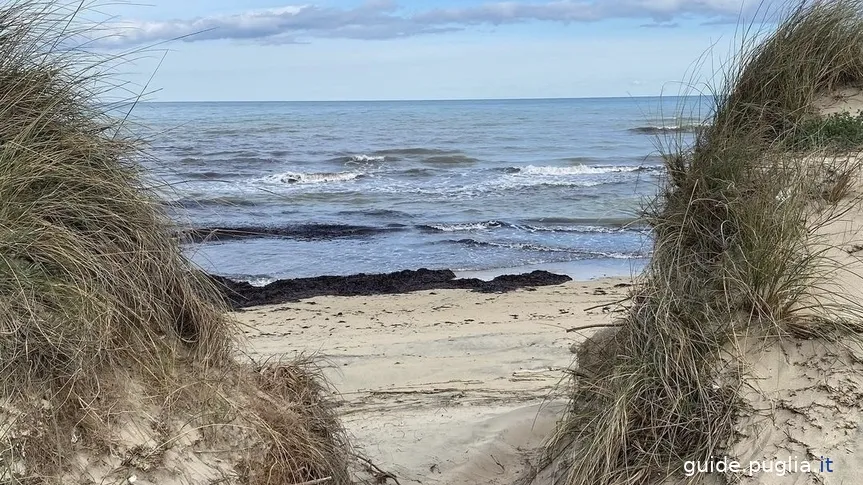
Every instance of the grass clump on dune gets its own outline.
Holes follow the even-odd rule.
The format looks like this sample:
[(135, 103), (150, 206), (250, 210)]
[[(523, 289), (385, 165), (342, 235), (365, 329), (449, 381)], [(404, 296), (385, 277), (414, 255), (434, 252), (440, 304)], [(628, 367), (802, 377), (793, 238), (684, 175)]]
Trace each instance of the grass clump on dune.
[(863, 85), (863, 32), (860, 25), (860, 13), (863, 3), (858, 0), (817, 0), (800, 2), (786, 14), (775, 31), (763, 38), (763, 33), (745, 32), (743, 45), (734, 65), (726, 72), (725, 85), (714, 97), (715, 108), (712, 125), (696, 145), (695, 152), (721, 148), (735, 137), (747, 134), (758, 139), (762, 145), (770, 144), (794, 134), (806, 118), (816, 113), (813, 103), (820, 95), (834, 92), (844, 87)]
[[(99, 86), (106, 86), (98, 70), (123, 59), (100, 57), (69, 46), (84, 31), (74, 29), (79, 11), (54, 2), (20, 1), (0, 6), (0, 308), (0, 483), (119, 483), (135, 473), (140, 477), (183, 462), (166, 463), (168, 451), (181, 455), (194, 447), (203, 468), (219, 461), (208, 470), (233, 479), (227, 483), (273, 484), (294, 483), (330, 477), (327, 483), (347, 483), (347, 447), (339, 424), (324, 398), (326, 394), (306, 364), (282, 364), (253, 368), (233, 361), (236, 329), (216, 288), (183, 257), (157, 197), (144, 186), (137, 163), (139, 143), (98, 103)], [(233, 444), (215, 452), (217, 442)], [(125, 436), (131, 429), (139, 438)]]
[(823, 151), (789, 156), (792, 143), (815, 114), (813, 105), (817, 98), (840, 88), (863, 83), (863, 2), (852, 0), (806, 2), (788, 13), (772, 35), (746, 43), (725, 81), (725, 87), (714, 95), (714, 114), (690, 147), (673, 146), (663, 150), (669, 179), (645, 216), (655, 236), (652, 260), (631, 293), (631, 305), (619, 328), (585, 344), (604, 349), (604, 356), (586, 361), (587, 347), (580, 352), (581, 365), (574, 370), (575, 390), (571, 407), (548, 451), (548, 459), (561, 459), (567, 465), (563, 484), (649, 484), (676, 477), (683, 483), (697, 483), (702, 477), (685, 478), (681, 473), (684, 460), (706, 462), (722, 453), (732, 436), (738, 411), (741, 377), (729, 354), (736, 334), (754, 332), (778, 335), (826, 335), (859, 330), (859, 324), (837, 314), (830, 303), (813, 294), (832, 269), (815, 230), (843, 211), (849, 184), (837, 183), (825, 190), (822, 173), (840, 171), (836, 180), (849, 180), (856, 163), (823, 156)]
[(815, 117), (804, 121), (794, 135), (794, 139), (790, 145), (797, 150), (808, 150), (825, 148), (840, 152), (854, 150), (858, 150), (863, 147), (863, 112), (853, 116), (847, 112), (841, 112), (822, 117)]

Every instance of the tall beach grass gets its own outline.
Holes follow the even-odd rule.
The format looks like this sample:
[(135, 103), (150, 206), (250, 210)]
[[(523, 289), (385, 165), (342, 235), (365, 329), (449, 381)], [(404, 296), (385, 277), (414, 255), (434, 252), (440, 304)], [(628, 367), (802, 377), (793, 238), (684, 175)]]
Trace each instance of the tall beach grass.
[[(127, 58), (95, 54), (79, 44), (83, 34), (99, 32), (79, 21), (82, 6), (50, 1), (20, 0), (0, 5), (0, 309), (0, 483), (72, 483), (124, 479), (111, 473), (131, 473), (178, 445), (184, 433), (200, 433), (204, 442), (233, 439), (238, 449), (215, 457), (231, 460), (239, 484), (288, 484), (323, 479), (334, 484), (351, 482), (347, 469), (350, 452), (341, 427), (326, 399), (329, 393), (307, 362), (252, 366), (235, 362), (237, 329), (216, 287), (184, 258), (158, 197), (145, 186), (138, 163), (142, 145), (99, 100), (105, 89), (120, 86), (104, 75), (108, 67), (124, 62)], [(138, 422), (154, 436), (147, 444), (126, 449), (118, 435), (129, 422)], [(104, 458), (116, 468), (94, 478), (91, 465)]]
[(863, 2), (853, 0), (803, 2), (788, 11), (773, 33), (748, 36), (713, 96), (713, 112), (691, 146), (673, 142), (661, 144), (668, 174), (664, 186), (644, 215), (654, 234), (654, 250), (651, 262), (632, 290), (629, 308), (618, 329), (600, 334), (582, 347), (579, 366), (573, 372), (575, 387), (570, 410), (548, 448), (547, 460), (563, 460), (567, 468), (560, 481), (570, 485), (661, 483), (672, 476), (680, 483), (696, 483), (701, 477), (686, 478), (680, 473), (684, 460), (708, 461), (728, 447), (740, 407), (741, 374), (731, 349), (736, 335), (752, 331), (769, 335), (835, 336), (860, 330), (859, 305), (843, 313), (817, 290), (836, 271), (817, 230), (847, 209), (851, 178), (858, 168), (854, 157), (829, 154), (822, 147), (810, 146), (806, 152), (790, 153), (803, 125), (818, 117), (814, 101), (841, 88), (863, 86)]

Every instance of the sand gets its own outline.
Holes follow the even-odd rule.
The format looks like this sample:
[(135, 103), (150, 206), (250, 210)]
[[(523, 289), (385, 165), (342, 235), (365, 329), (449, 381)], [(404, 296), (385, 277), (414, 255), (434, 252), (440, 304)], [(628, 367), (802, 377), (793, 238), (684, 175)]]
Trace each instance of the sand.
[[(859, 337), (845, 336), (835, 342), (816, 333), (809, 338), (768, 338), (754, 329), (751, 334), (738, 336), (733, 354), (744, 356), (737, 364), (743, 373), (744, 379), (741, 395), (747, 406), (737, 422), (738, 439), (728, 453), (742, 463), (784, 463), (786, 469), (797, 467), (796, 473), (768, 472), (727, 474), (732, 483), (751, 484), (843, 484), (860, 483), (859, 473), (863, 468), (863, 346)], [(859, 322), (862, 316), (858, 307), (863, 303), (863, 245), (863, 207), (858, 199), (863, 192), (859, 183), (842, 205), (849, 210), (816, 231), (817, 247), (824, 250), (830, 259), (829, 271), (813, 292), (820, 304), (830, 306), (832, 318), (843, 318)], [(863, 106), (859, 95), (843, 99), (844, 106)], [(801, 469), (807, 461), (812, 471), (808, 473)], [(830, 459), (833, 463), (828, 467), (825, 459)]]
[(823, 96), (815, 101), (814, 108), (819, 111), (822, 115), (829, 115), (846, 112), (856, 116), (863, 110), (863, 89), (855, 88), (845, 88), (837, 91), (827, 96)]
[(566, 404), (567, 369), (573, 362), (572, 346), (594, 331), (566, 332), (571, 327), (609, 324), (619, 308), (613, 304), (626, 297), (629, 278), (609, 278), (495, 294), (480, 293), (463, 290), (442, 290), (367, 297), (319, 297), (290, 304), (251, 308), (235, 315), (245, 325), (252, 359), (313, 354), (325, 360), (327, 376), (338, 391), (339, 411), (357, 449), (384, 471), (395, 474), (400, 483), (483, 484), (511, 484), (532, 465), (532, 452), (550, 435)]

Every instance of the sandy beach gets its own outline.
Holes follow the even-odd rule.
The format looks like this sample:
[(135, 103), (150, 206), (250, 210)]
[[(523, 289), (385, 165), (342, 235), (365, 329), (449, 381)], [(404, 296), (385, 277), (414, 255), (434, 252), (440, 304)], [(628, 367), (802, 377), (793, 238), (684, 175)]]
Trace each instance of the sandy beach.
[(559, 391), (567, 385), (565, 370), (574, 362), (570, 347), (595, 330), (567, 332), (569, 328), (610, 323), (620, 300), (626, 297), (629, 278), (605, 278), (499, 293), (482, 293), (465, 290), (442, 290), (364, 297), (317, 297), (289, 304), (255, 307), (236, 313), (246, 331), (249, 355), (256, 359), (278, 356), (314, 355), (322, 359), (327, 377), (338, 392), (339, 412), (356, 448), (382, 469), (395, 475), (401, 483), (473, 484), (478, 483), (511, 483), (531, 466), (531, 452), (547, 438), (562, 414), (565, 396)]

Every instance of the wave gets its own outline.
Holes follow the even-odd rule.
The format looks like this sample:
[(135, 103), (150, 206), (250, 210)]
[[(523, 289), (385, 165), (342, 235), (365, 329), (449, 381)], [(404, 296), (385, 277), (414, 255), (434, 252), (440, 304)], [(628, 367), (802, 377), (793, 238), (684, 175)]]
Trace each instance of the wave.
[(342, 224), (310, 223), (312, 224), (298, 224), (279, 226), (246, 226), (224, 227), (202, 227), (181, 231), (181, 236), (192, 242), (216, 242), (234, 240), (268, 238), (280, 238), (310, 241), (368, 237), (384, 233), (406, 230), (406, 226), (393, 224), (383, 227)]
[(530, 224), (584, 224), (606, 226), (612, 225), (617, 226), (623, 226), (634, 223), (641, 219), (635, 217), (627, 218), (609, 218), (605, 219), (589, 218), (577, 218), (554, 216), (550, 217), (544, 217), (529, 219), (525, 219), (524, 222)]
[(576, 233), (616, 233), (628, 231), (627, 229), (622, 227), (600, 226), (594, 226), (586, 225), (573, 227), (571, 226), (540, 226), (525, 225), (516, 227), (528, 232), (553, 232)]
[(472, 231), (482, 230), (501, 227), (511, 227), (511, 225), (509, 224), (494, 220), (489, 221), (468, 223), (431, 224), (417, 226), (418, 229), (430, 232), (449, 232)]
[(434, 224), (424, 224), (416, 226), (417, 229), (424, 232), (443, 233), (483, 231), (497, 229), (510, 229), (518, 231), (535, 233), (540, 232), (583, 233), (616, 233), (630, 231), (641, 231), (643, 227), (625, 227), (634, 220), (625, 219), (604, 221), (592, 219), (576, 220), (576, 222), (560, 217), (556, 225), (548, 225), (548, 220), (513, 223), (495, 220), (476, 222), (446, 223)]
[(624, 184), (629, 182), (625, 180), (593, 180), (575, 179), (571, 177), (547, 177), (523, 176), (515, 173), (505, 175), (495, 179), (463, 184), (412, 185), (408, 186), (403, 184), (375, 185), (367, 187), (368, 191), (373, 193), (394, 194), (413, 194), (430, 197), (467, 198), (479, 197), (489, 194), (507, 194), (517, 191), (533, 191), (544, 188), (555, 189), (562, 189), (576, 187), (585, 188), (613, 184)]
[(486, 241), (482, 241), (470, 238), (465, 238), (456, 240), (447, 240), (443, 242), (470, 246), (475, 247), (488, 247), (512, 249), (546, 252), (558, 252), (579, 253), (582, 252), (572, 248), (564, 248), (547, 246), (531, 243), (503, 243)]
[(385, 149), (372, 152), (374, 156), (388, 156), (417, 155), (444, 155), (456, 153), (455, 151), (431, 148), (396, 148), (394, 149)]
[(348, 157), (348, 161), (353, 162), (380, 162), (386, 160), (386, 156), (374, 155), (370, 155), (361, 154), (357, 155), (352, 155)]
[(481, 241), (469, 238), (455, 240), (447, 240), (446, 243), (451, 243), (476, 247), (486, 247), (521, 250), (527, 251), (540, 252), (569, 253), (578, 254), (580, 259), (602, 258), (615, 259), (631, 259), (644, 256), (639, 253), (609, 252), (591, 251), (586, 251), (573, 248), (548, 246), (534, 243), (499, 242)]
[(548, 217), (542, 218), (528, 219), (521, 221), (521, 226), (532, 232), (536, 231), (539, 232), (547, 231), (552, 232), (590, 232), (611, 233), (627, 231), (642, 232), (647, 229), (646, 225), (640, 218), (609, 218), (605, 219), (585, 218)]
[(362, 163), (383, 162), (388, 160), (388, 157), (384, 155), (366, 154), (353, 154), (351, 155), (347, 155), (339, 156), (329, 159), (328, 162), (333, 163), (340, 163), (344, 164), (355, 163)]
[(635, 172), (654, 169), (654, 167), (634, 166), (589, 166), (580, 164), (571, 166), (537, 166), (529, 165), (525, 167), (509, 167), (509, 173), (516, 173), (528, 175), (548, 175), (557, 176), (580, 175), (587, 175), (613, 173), (618, 173)]
[(456, 154), (431, 156), (422, 160), (422, 163), (435, 166), (469, 165), (479, 162), (478, 159), (461, 154), (454, 153)]
[(654, 134), (677, 133), (695, 133), (704, 128), (705, 125), (701, 124), (680, 124), (678, 125), (650, 125), (631, 128), (627, 131), (640, 134)]
[(291, 172), (277, 174), (268, 176), (261, 179), (264, 182), (270, 183), (291, 184), (307, 184), (331, 182), (342, 182), (354, 180), (365, 175), (359, 172), (331, 172), (313, 173)]
[(236, 274), (229, 274), (224, 276), (224, 277), (234, 281), (246, 282), (255, 287), (263, 287), (278, 280), (278, 278), (268, 275), (258, 275)]

